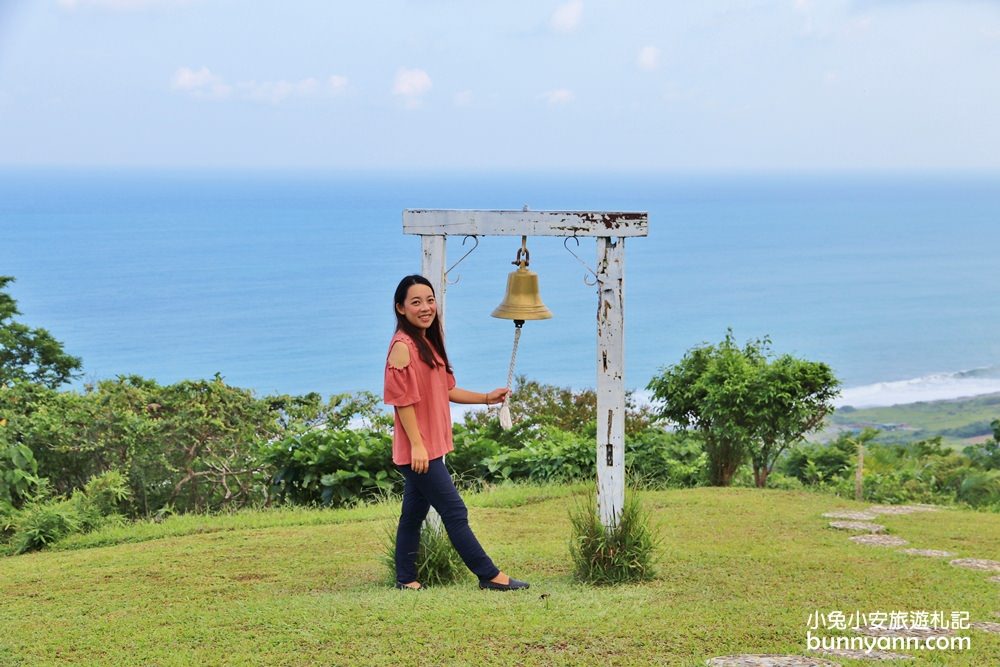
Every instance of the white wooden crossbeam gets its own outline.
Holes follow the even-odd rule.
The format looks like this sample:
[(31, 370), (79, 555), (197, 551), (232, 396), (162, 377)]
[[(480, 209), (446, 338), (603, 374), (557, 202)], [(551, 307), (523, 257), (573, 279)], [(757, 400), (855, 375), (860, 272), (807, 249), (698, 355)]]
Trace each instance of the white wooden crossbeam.
[(412, 209), (406, 209), (403, 213), (403, 230), (405, 234), (459, 236), (488, 236), (493, 235), (620, 237), (647, 236), (648, 224), (648, 214), (644, 212), (547, 211), (484, 210)]

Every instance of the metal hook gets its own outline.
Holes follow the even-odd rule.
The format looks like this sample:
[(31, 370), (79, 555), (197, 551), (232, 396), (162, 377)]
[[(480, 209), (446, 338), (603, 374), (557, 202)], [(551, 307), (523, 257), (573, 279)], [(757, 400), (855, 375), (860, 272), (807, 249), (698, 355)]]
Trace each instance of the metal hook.
[[(478, 237), (473, 235), (467, 235), (463, 238), (462, 245), (463, 247), (469, 238), (473, 238), (474, 245), (460, 258), (449, 268), (445, 272), (446, 278), (450, 272), (463, 261), (478, 247), (479, 243)], [(459, 283), (461, 276), (458, 276), (453, 282), (449, 281), (448, 284), (455, 285)]]
[(576, 243), (578, 248), (580, 243), (578, 236), (569, 236), (564, 239), (564, 248), (585, 267), (588, 273), (590, 273), (594, 278), (592, 283), (586, 274), (584, 276), (584, 283), (588, 286), (594, 286), (598, 284), (599, 280), (598, 274), (572, 250), (569, 248), (568, 243), (572, 238)]

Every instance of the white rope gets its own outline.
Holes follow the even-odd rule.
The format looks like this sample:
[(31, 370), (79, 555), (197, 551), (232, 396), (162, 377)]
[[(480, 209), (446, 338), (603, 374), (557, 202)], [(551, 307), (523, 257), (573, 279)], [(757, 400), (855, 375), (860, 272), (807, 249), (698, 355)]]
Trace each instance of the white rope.
[[(515, 331), (513, 347), (506, 386), (507, 390), (511, 389), (520, 335), (521, 335), (521, 327), (515, 327)], [(508, 403), (510, 395), (509, 390), (508, 393), (500, 407), (499, 412), (499, 418), (501, 426), (504, 430), (510, 430), (513, 426)]]

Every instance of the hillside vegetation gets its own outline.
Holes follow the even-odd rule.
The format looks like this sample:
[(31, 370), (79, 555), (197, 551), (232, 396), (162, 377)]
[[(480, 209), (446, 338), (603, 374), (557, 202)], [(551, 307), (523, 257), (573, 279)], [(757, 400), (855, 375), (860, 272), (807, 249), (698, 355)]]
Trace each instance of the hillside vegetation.
[(855, 409), (851, 408), (841, 408), (828, 418), (829, 429), (825, 432), (829, 438), (838, 431), (876, 428), (882, 432), (877, 440), (884, 442), (911, 442), (940, 436), (944, 443), (959, 447), (984, 441), (992, 433), (991, 422), (1000, 416), (1000, 393), (959, 399), (921, 402), (891, 406)]

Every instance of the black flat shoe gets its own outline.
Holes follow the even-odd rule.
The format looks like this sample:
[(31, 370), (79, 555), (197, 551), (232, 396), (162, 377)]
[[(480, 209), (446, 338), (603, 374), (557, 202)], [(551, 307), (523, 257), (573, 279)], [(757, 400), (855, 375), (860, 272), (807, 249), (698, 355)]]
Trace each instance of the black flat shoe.
[(416, 591), (423, 590), (424, 587), (421, 585), (415, 588), (407, 585), (396, 582), (394, 587), (399, 590), (412, 590)]
[(510, 577), (508, 584), (503, 584), (497, 583), (487, 580), (480, 580), (479, 585), (480, 589), (486, 590), (507, 591), (511, 590), (528, 589), (530, 586), (529, 582), (521, 581)]

